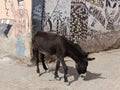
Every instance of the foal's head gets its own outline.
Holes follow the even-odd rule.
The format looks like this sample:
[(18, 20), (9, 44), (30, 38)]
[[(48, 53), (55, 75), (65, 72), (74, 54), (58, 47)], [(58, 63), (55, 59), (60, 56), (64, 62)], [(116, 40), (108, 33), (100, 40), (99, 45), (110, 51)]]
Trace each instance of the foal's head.
[(76, 64), (76, 67), (78, 74), (82, 74), (86, 73), (88, 64), (88, 61), (84, 59), (83, 60), (79, 60)]
[(76, 63), (76, 67), (78, 74), (85, 74), (87, 71), (88, 61), (90, 61), (96, 58), (90, 58), (86, 57), (84, 58), (79, 58), (79, 59)]

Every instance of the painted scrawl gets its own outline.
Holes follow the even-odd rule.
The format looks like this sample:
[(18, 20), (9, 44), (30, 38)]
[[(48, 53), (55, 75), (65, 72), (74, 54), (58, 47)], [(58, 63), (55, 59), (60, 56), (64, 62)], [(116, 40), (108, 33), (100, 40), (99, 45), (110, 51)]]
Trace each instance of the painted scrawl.
[(0, 20), (0, 37), (3, 38), (1, 37), (6, 38), (8, 38), (8, 33), (9, 35), (10, 30), (15, 22), (15, 20), (14, 19), (2, 18)]
[(104, 32), (105, 31), (106, 23), (106, 19), (104, 14), (104, 10), (102, 8), (90, 5), (89, 8), (89, 20), (88, 27), (95, 30)]
[(94, 3), (99, 3), (101, 2), (97, 2), (94, 0), (95, 1), (91, 3), (90, 1), (80, 0), (72, 0), (71, 3), (71, 22), (70, 26), (71, 24), (70, 32), (71, 40), (72, 40), (79, 43), (84, 41), (85, 42), (88, 38), (88, 37), (92, 38), (94, 37), (96, 33), (94, 32), (98, 32), (102, 30), (103, 28), (104, 30), (105, 24), (105, 15), (104, 17), (102, 9), (100, 6), (96, 6), (99, 5)]
[(116, 21), (119, 19), (120, 15), (120, 1), (116, 0), (106, 0), (105, 11), (105, 15), (107, 20), (107, 24), (106, 29), (109, 30), (114, 30), (118, 28), (116, 28), (119, 24), (118, 25), (119, 21)]
[(44, 31), (50, 31), (54, 33), (65, 35), (69, 35), (70, 21), (70, 0), (46, 0), (45, 7), (45, 11), (44, 26)]
[(43, 30), (42, 27), (43, 14), (45, 2), (45, 0), (32, 0), (32, 23), (33, 33), (35, 28), (36, 29), (39, 31)]
[(29, 47), (30, 49), (29, 44), (29, 38), (27, 34), (29, 33), (29, 18), (27, 8), (26, 10), (24, 4), (25, 4), (24, 0), (17, 0), (18, 6), (17, 10), (14, 5), (14, 1), (12, 0), (10, 2), (11, 6), (11, 10), (13, 14), (16, 21), (15, 26), (14, 24), (14, 28), (13, 32), (12, 30), (10, 34), (11, 36), (16, 38), (16, 54), (20, 56), (27, 56), (29, 52)]
[[(60, 34), (67, 35), (69, 39), (70, 39), (76, 42), (82, 42), (88, 40), (86, 39), (91, 39), (96, 37), (98, 35), (104, 34), (110, 31), (117, 30), (119, 30), (120, 18), (119, 4), (120, 2), (119, 0), (46, 0), (45, 7), (44, 24), (44, 31), (49, 31), (54, 32)], [(50, 7), (52, 8), (49, 8)]]
[[(91, 47), (90, 44), (96, 44), (92, 46), (94, 47), (92, 48), (97, 47), (100, 49), (104, 49), (116, 42), (115, 38), (116, 39), (117, 39), (119, 35), (116, 34), (119, 32), (120, 32), (120, 0), (71, 0), (71, 10), (70, 15), (71, 20), (70, 25), (71, 26), (70, 31), (70, 39), (82, 45), (86, 48), (89, 46)], [(111, 39), (114, 42), (110, 42)], [(80, 7), (81, 5), (82, 7), (82, 8)], [(85, 20), (84, 18), (85, 16)], [(93, 43), (92, 42), (93, 40)], [(105, 46), (106, 44), (106, 47)]]
[(6, 12), (6, 15), (9, 16), (8, 11), (9, 13), (9, 8), (7, 6), (8, 0), (4, 0), (4, 4)]
[[(7, 18), (1, 18), (0, 21), (0, 37), (5, 37), (3, 38), (7, 37), (8, 39), (8, 34), (12, 26), (15, 21), (15, 20)], [(3, 4), (4, 2), (4, 8), (5, 12), (4, 12), (7, 17), (9, 16), (9, 10), (8, 5), (9, 1), (8, 0), (4, 0)]]
[(103, 8), (104, 6), (104, 1), (106, 0), (86, 0), (86, 2), (88, 2), (93, 5)]
[[(100, 10), (95, 7), (92, 7), (92, 5), (89, 9), (89, 14), (93, 16), (98, 22), (99, 20), (99, 23), (103, 26), (105, 26), (105, 18), (101, 12)], [(94, 22), (90, 25), (93, 27), (94, 27), (95, 21), (92, 21)]]
[[(102, 41), (105, 37), (109, 40), (111, 40), (113, 32), (117, 34), (120, 30), (120, 0), (32, 0), (32, 21), (32, 25), (36, 25), (39, 30), (42, 30), (48, 32), (56, 33), (62, 35), (64, 35), (70, 39), (78, 43), (84, 43), (85, 46), (87, 42), (88, 41), (96, 41), (96, 38), (101, 40)], [(27, 9), (24, 7), (21, 11), (21, 5), (19, 6), (20, 3), (23, 6), (25, 0), (3, 0), (2, 5), (4, 4), (3, 9), (4, 7), (4, 14), (9, 18), (1, 18), (0, 21), (1, 25), (0, 28), (0, 36), (10, 37), (16, 38), (16, 53), (19, 55), (25, 55), (27, 47), (25, 36), (28, 40), (28, 37), (22, 33), (25, 32), (29, 32), (29, 29), (26, 29), (29, 27), (29, 23), (27, 23), (29, 19), (28, 15), (27, 14)], [(12, 8), (12, 15), (14, 15), (14, 19), (9, 19), (10, 14)], [(17, 1), (17, 4), (18, 8), (14, 7), (13, 8), (15, 1)], [(8, 7), (8, 4), (10, 4), (11, 8)], [(19, 27), (21, 28), (17, 28), (17, 26)], [(20, 47), (22, 47), (21, 51)], [(7, 25), (4, 24), (7, 23)]]
[(85, 40), (86, 40), (87, 36), (88, 26), (88, 9), (85, 3), (83, 2), (74, 1), (72, 2), (71, 3), (71, 30), (70, 31), (71, 35), (71, 39), (76, 42), (78, 41)]
[[(98, 29), (93, 27), (98, 26), (102, 27), (100, 28), (103, 32), (107, 30), (117, 30), (118, 28), (116, 27), (120, 26), (117, 24), (119, 23), (118, 20), (120, 17), (120, 7), (119, 9), (120, 5), (119, 6), (120, 1), (118, 0), (103, 0), (103, 7), (102, 8), (97, 6), (98, 5), (93, 6), (92, 3), (89, 8), (90, 17), (88, 18), (90, 19), (89, 22), (90, 23), (91, 23), (91, 25), (89, 24), (89, 26), (93, 29), (97, 30)], [(96, 24), (98, 23), (102, 24), (100, 25)], [(92, 14), (92, 18), (91, 16)]]

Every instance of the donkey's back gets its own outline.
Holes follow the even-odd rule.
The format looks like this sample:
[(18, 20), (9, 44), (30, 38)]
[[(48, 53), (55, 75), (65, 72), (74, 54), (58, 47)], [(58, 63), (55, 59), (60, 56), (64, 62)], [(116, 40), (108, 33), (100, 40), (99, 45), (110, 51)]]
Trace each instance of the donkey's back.
[(75, 62), (76, 64), (76, 68), (79, 74), (83, 74), (86, 73), (88, 64), (88, 60), (89, 60), (87, 56), (89, 55), (77, 44), (74, 44), (74, 43), (63, 36), (58, 36), (60, 35), (50, 33), (42, 32), (38, 32), (34, 34), (32, 38), (32, 42), (33, 50), (33, 55), (36, 59), (37, 73), (40, 74), (39, 65), (39, 54), (41, 54), (41, 59), (43, 66), (44, 69), (47, 70), (47, 68), (44, 61), (44, 54), (55, 55), (57, 56), (56, 66), (54, 76), (55, 74), (55, 79), (58, 79), (59, 78), (58, 71), (60, 66), (60, 62), (62, 64), (64, 71), (64, 81), (69, 84), (67, 77), (67, 75), (68, 69), (66, 63), (65, 65), (64, 57), (67, 56), (71, 57)]
[(49, 33), (43, 32), (38, 32), (34, 34), (32, 40), (32, 45), (34, 48), (35, 49), (40, 51), (41, 53), (46, 54), (46, 53), (50, 55), (56, 54), (60, 54), (64, 53), (63, 50), (64, 52), (64, 47), (63, 42), (60, 36), (56, 34)]

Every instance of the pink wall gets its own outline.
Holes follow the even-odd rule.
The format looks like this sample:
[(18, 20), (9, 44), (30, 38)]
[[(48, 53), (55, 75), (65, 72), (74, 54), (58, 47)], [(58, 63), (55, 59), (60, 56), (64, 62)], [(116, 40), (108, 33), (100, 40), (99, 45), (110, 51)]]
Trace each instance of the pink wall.
[[(31, 32), (31, 26), (30, 28), (31, 24), (31, 0), (24, 0), (24, 7), (25, 9), (21, 12), (25, 14), (21, 14), (20, 15), (21, 11), (18, 11), (18, 4), (17, 0), (5, 0), (1, 0), (0, 5), (1, 6), (0, 11), (0, 26), (1, 24), (0, 29), (0, 42), (5, 42), (0, 45), (0, 46), (2, 50), (7, 52), (23, 56), (30, 56), (30, 48)], [(7, 25), (10, 24), (11, 26), (12, 24), (12, 26), (8, 34), (7, 35), (7, 36), (1, 34), (4, 34), (3, 30), (5, 29), (3, 28), (7, 28), (9, 27)], [(14, 8), (10, 5), (12, 5), (11, 2), (12, 1), (13, 1), (13, 4)], [(4, 25), (1, 23), (7, 24), (5, 25)], [(10, 8), (12, 7), (12, 9)]]

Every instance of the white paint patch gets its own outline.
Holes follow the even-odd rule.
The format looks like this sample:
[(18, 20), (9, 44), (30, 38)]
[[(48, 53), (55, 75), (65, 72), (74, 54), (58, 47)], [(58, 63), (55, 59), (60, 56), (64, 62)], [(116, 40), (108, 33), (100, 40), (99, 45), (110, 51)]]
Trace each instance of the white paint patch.
[(12, 62), (12, 59), (8, 57), (2, 57), (4, 58), (0, 59), (0, 63), (8, 63)]
[(86, 72), (85, 74), (82, 74), (79, 76), (84, 78), (86, 76)]

